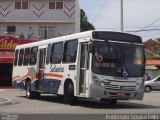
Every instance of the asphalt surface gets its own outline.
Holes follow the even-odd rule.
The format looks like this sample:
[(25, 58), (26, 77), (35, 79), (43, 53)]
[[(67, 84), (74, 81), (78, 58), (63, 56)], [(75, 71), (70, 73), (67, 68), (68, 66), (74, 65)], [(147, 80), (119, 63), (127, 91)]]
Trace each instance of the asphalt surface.
[(0, 97), (0, 106), (3, 105), (9, 105), (14, 103), (11, 99), (7, 98)]
[[(127, 119), (122, 119), (125, 120), (131, 120), (133, 119), (130, 118), (134, 116), (127, 116), (130, 115), (135, 115), (133, 120), (147, 120), (143, 118), (147, 117), (150, 120), (160, 120), (160, 91), (156, 91), (148, 93), (145, 93), (143, 101), (138, 101), (134, 100), (128, 101), (118, 101), (117, 105), (114, 106), (107, 103), (96, 100), (80, 99), (78, 100), (78, 104), (74, 106), (71, 106), (65, 103), (64, 102), (53, 95), (42, 95), (40, 99), (27, 99), (25, 96), (25, 92), (21, 90), (8, 90), (6, 91), (0, 91), (0, 100), (2, 104), (0, 106), (0, 119), (7, 120), (11, 119), (14, 120), (37, 120), (35, 119), (42, 120), (114, 120), (112, 119), (105, 119), (110, 117), (107, 115), (115, 115), (120, 114), (127, 115), (125, 116), (129, 118)], [(144, 117), (141, 119), (136, 119), (141, 117)], [(4, 113), (1, 117), (1, 113)], [(138, 118), (136, 114), (139, 114)], [(153, 118), (156, 117), (156, 119)], [(5, 102), (7, 103), (2, 103)], [(144, 116), (139, 116), (142, 115)]]
[[(9, 105), (14, 103), (12, 100), (7, 97), (4, 97), (0, 95), (0, 106), (3, 105)], [(11, 87), (5, 88), (3, 88), (1, 86), (0, 91), (1, 92), (6, 91), (10, 90), (8, 91), (17, 90)]]

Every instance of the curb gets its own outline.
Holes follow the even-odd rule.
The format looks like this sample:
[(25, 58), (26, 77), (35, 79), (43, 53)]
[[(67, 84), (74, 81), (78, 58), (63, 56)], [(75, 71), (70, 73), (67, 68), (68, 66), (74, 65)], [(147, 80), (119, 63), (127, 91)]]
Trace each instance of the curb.
[(23, 89), (4, 89), (0, 88), (0, 92), (5, 91), (21, 91)]
[(10, 105), (14, 103), (12, 100), (7, 98), (1, 97), (0, 100), (1, 98), (2, 102), (0, 102), (0, 106), (3, 105)]

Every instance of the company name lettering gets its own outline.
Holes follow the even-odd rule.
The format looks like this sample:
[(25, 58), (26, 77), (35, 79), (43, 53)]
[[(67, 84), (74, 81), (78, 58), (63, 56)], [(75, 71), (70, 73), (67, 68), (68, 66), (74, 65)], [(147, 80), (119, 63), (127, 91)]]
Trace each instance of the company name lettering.
[(0, 41), (0, 48), (4, 48), (13, 49), (16, 47), (17, 43), (14, 43), (13, 40), (9, 41), (2, 39)]
[(49, 72), (64, 72), (64, 67), (57, 67), (55, 64), (54, 66), (52, 65), (51, 64), (50, 69), (51, 71)]

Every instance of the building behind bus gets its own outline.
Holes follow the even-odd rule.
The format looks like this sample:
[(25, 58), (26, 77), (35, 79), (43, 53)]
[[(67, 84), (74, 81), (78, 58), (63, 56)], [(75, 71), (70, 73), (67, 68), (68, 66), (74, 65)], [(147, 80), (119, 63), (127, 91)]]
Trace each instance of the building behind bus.
[[(0, 55), (0, 67), (4, 69), (0, 71), (0, 87), (5, 86), (11, 86), (11, 79), (12, 67), (14, 56), (14, 50), (17, 44), (18, 45), (33, 42), (40, 40), (45, 40), (45, 39), (57, 37), (66, 35), (79, 32), (80, 30), (80, 11), (79, 4), (78, 0), (56, 0), (58, 1), (52, 0), (31, 0), (33, 1), (27, 0), (20, 0), (22, 1), (17, 0), (15, 1), (11, 0), (3, 1), (5, 0), (0, 0)], [(5, 80), (6, 76), (9, 80)], [(25, 60), (29, 59), (30, 58), (26, 58)], [(30, 59), (33, 60), (35, 59)]]

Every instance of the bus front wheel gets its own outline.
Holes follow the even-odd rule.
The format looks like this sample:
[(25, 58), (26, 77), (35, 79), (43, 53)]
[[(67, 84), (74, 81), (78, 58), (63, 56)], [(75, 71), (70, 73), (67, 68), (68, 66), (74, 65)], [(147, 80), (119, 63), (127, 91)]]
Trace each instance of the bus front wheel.
[(77, 101), (77, 97), (74, 96), (74, 87), (72, 83), (69, 83), (68, 85), (67, 94), (65, 95), (65, 99), (66, 98), (68, 103), (71, 105), (75, 105)]
[(106, 102), (112, 105), (116, 105), (117, 103), (117, 99), (104, 99), (106, 98), (102, 99), (104, 98), (100, 99), (100, 101)]
[(111, 99), (109, 102), (109, 104), (114, 105), (118, 104), (117, 103), (117, 100), (115, 99)]

